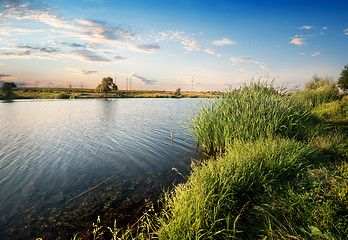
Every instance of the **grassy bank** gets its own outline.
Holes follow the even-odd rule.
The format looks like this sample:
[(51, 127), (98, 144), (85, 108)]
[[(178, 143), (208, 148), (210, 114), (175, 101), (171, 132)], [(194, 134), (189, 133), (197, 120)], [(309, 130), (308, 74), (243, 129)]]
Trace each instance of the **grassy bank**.
[[(13, 88), (13, 94), (10, 99), (58, 99), (99, 98), (105, 98), (104, 94), (96, 92), (95, 89), (77, 88), (30, 88), (23, 87), (19, 88)], [(135, 90), (114, 90), (106, 94), (106, 98), (206, 98), (215, 97), (219, 96), (220, 92), (186, 92), (182, 91), (179, 95), (174, 91), (157, 91)]]
[(347, 113), (346, 98), (332, 102), (317, 100), (325, 105), (312, 104), (300, 98), (283, 96), (283, 93), (264, 83), (252, 83), (235, 90), (227, 91), (221, 98), (201, 107), (185, 126), (211, 157), (199, 164), (193, 161), (193, 170), (186, 183), (178, 185), (172, 190), (165, 193), (161, 203), (162, 211), (153, 211), (151, 205), (138, 222), (132, 223), (125, 229), (121, 229), (116, 226), (110, 228), (94, 225), (93, 239), (130, 239), (348, 239), (348, 162)]

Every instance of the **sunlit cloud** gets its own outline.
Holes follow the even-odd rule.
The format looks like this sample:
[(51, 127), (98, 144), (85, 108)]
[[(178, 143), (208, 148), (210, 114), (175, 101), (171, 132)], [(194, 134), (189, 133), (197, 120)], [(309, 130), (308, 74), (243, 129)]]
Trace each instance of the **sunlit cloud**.
[(8, 26), (4, 24), (0, 24), (0, 35), (5, 36), (9, 36), (22, 34), (39, 33), (43, 33), (44, 31), (45, 30), (29, 29), (18, 27), (16, 27)]
[(83, 75), (88, 75), (98, 73), (100, 72), (93, 70), (74, 69), (76, 68), (64, 68), (67, 70), (76, 73), (74, 74)]
[[(248, 62), (249, 63), (253, 63), (257, 65), (263, 70), (271, 74), (274, 74), (274, 72), (272, 68), (261, 62), (257, 60), (250, 57), (235, 57), (228, 59), (232, 62), (231, 65), (233, 66), (238, 65), (236, 64)], [(247, 70), (243, 68), (239, 68), (240, 71), (244, 73), (246, 73)]]
[(85, 61), (90, 62), (110, 62), (111, 60), (106, 58), (91, 51), (87, 50), (75, 50), (73, 51), (72, 51), (65, 53), (65, 55)]
[(344, 31), (344, 35), (348, 35), (348, 29), (345, 29)]
[(314, 56), (318, 56), (322, 54), (322, 52), (318, 52), (320, 51), (314, 53), (310, 56), (316, 57)]
[(7, 74), (0, 74), (0, 79), (7, 78), (11, 77), (11, 75)]
[(271, 74), (274, 74), (274, 70), (270, 67), (265, 65), (260, 65), (260, 68), (267, 72)]
[(131, 74), (131, 78), (132, 77), (136, 79), (140, 82), (147, 85), (153, 84), (157, 82), (156, 80), (152, 80), (148, 79), (145, 78), (135, 74)]
[(311, 26), (305, 25), (301, 27), (297, 27), (300, 29), (308, 29), (306, 30), (310, 29), (313, 29), (314, 27), (315, 26)]
[(188, 39), (183, 39), (185, 40), (181, 41), (182, 45), (184, 45), (184, 49), (188, 50), (189, 51), (197, 51), (201, 50), (202, 45), (199, 44), (196, 40)]
[(329, 28), (327, 27), (322, 27), (323, 30), (327, 30)]
[(221, 39), (223, 40), (217, 40), (213, 42), (214, 45), (218, 46), (222, 46), (233, 45), (237, 43), (226, 38)]
[(73, 43), (58, 41), (50, 41), (51, 44), (53, 44), (61, 46), (65, 46), (75, 48), (86, 48), (88, 47), (84, 44)]
[(293, 38), (291, 42), (290, 43), (294, 44), (299, 46), (302, 45), (306, 44), (303, 38)]
[(215, 52), (211, 49), (206, 49), (203, 51), (209, 54), (214, 55), (215, 55)]
[(188, 51), (199, 51), (202, 49), (202, 45), (198, 43), (198, 41), (194, 38), (190, 36), (187, 33), (178, 31), (174, 32), (175, 31), (167, 31), (163, 32), (159, 32), (159, 33), (154, 35), (153, 38), (154, 38), (156, 42), (167, 41), (173, 41), (180, 42), (183, 46), (184, 49)]
[(0, 58), (3, 59), (15, 58), (22, 59), (31, 59), (36, 58), (41, 59), (56, 60), (60, 58), (67, 57), (89, 62), (111, 62), (111, 59), (103, 56), (93, 51), (86, 49), (81, 49), (67, 50), (58, 48), (48, 47), (39, 47), (27, 45), (14, 45), (10, 49), (6, 51), (0, 52)]
[[(0, 34), (5, 35), (10, 35), (14, 33), (24, 33), (47, 32), (47, 29), (43, 29), (43, 24), (51, 28), (49, 31), (57, 37), (64, 37), (75, 38), (80, 43), (71, 43), (60, 41), (52, 41), (49, 43), (61, 46), (76, 48), (90, 48), (93, 44), (96, 46), (101, 43), (110, 45), (110, 49), (114, 49), (114, 47), (121, 49), (127, 49), (133, 51), (147, 53), (152, 53), (159, 49), (159, 45), (140, 42), (141, 38), (135, 34), (129, 26), (123, 25), (118, 25), (116, 26), (107, 24), (106, 22), (82, 19), (75, 19), (71, 20), (62, 18), (48, 7), (33, 2), (25, 3), (27, 2), (16, 0), (18, 1), (7, 1), (2, 4), (4, 10), (2, 11), (1, 16), (3, 19), (20, 21), (30, 21), (41, 24), (35, 27), (42, 29), (28, 29), (15, 27), (8, 24), (0, 30)], [(99, 61), (106, 61), (106, 57), (101, 57), (97, 58), (88, 53), (79, 51), (72, 51), (77, 55), (82, 56), (82, 59), (92, 61), (98, 60)], [(103, 51), (104, 50), (95, 48), (93, 49)]]
[(138, 49), (138, 51), (149, 53), (152, 53), (161, 48), (157, 45), (151, 44), (141, 44), (143, 45), (138, 45), (137, 44), (136, 49)]
[(231, 63), (233, 66), (239, 63), (248, 62), (258, 64), (260, 64), (260, 62), (250, 57), (233, 57), (229, 59), (232, 63)]

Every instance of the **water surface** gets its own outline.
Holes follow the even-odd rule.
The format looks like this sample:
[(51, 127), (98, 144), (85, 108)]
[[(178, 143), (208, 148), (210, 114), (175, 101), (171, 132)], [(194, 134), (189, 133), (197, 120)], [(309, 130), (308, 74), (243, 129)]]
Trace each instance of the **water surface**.
[[(174, 182), (182, 182), (184, 178), (171, 169), (176, 168), (185, 175), (190, 170), (190, 158), (199, 158), (195, 143), (189, 136), (184, 135), (185, 131), (178, 122), (187, 120), (191, 112), (201, 100), (197, 99), (94, 99), (92, 100), (43, 100), (0, 102), (0, 234), (7, 239), (25, 239), (45, 236), (45, 239), (54, 239), (58, 236), (65, 236), (89, 226), (91, 220), (101, 214), (105, 219), (122, 218), (128, 221), (132, 210), (146, 199), (153, 200), (165, 188), (171, 187)], [(171, 144), (171, 130), (174, 130), (174, 140)]]

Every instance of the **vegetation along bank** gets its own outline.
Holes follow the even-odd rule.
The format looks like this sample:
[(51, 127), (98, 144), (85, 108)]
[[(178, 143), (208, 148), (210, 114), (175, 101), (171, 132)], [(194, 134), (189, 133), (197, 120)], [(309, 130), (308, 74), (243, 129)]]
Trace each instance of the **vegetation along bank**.
[[(185, 125), (190, 134), (196, 139), (210, 157), (200, 163), (192, 161), (193, 170), (186, 183), (177, 185), (173, 190), (166, 192), (160, 202), (161, 211), (153, 211), (156, 203), (150, 204), (141, 218), (125, 227), (109, 226), (100, 219), (92, 226), (93, 239), (348, 239), (348, 165), (347, 161), (348, 155), (348, 97), (338, 93), (337, 87), (332, 85), (331, 81), (316, 76), (306, 86), (306, 90), (290, 94), (284, 90), (274, 88), (272, 84), (257, 82), (246, 84), (240, 88), (226, 91), (222, 96), (202, 106)], [(81, 239), (77, 233), (73, 239)]]

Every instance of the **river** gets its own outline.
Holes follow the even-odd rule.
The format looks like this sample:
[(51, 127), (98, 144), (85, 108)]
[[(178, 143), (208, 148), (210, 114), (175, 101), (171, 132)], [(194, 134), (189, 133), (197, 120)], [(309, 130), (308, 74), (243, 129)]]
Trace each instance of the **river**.
[[(174, 183), (182, 182), (190, 170), (191, 158), (200, 159), (196, 144), (179, 122), (186, 121), (201, 101), (208, 101), (205, 99), (101, 99), (67, 100), (18, 100), (10, 102), (0, 101), (0, 231), (1, 239), (33, 239), (37, 238), (50, 239), (71, 239), (74, 233), (91, 227), (91, 223), (99, 216), (106, 221), (117, 218), (122, 223), (133, 219), (135, 210), (142, 207), (146, 200), (155, 201), (164, 189), (172, 187)], [(173, 143), (171, 137), (171, 131), (173, 131)], [(183, 176), (172, 169), (177, 169)]]

